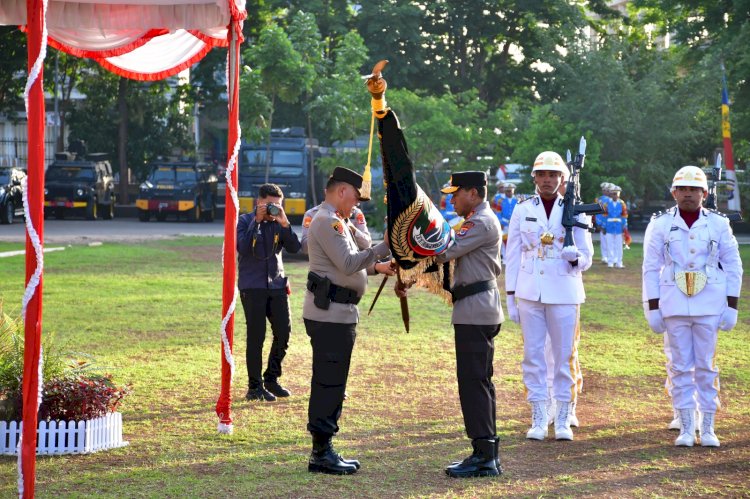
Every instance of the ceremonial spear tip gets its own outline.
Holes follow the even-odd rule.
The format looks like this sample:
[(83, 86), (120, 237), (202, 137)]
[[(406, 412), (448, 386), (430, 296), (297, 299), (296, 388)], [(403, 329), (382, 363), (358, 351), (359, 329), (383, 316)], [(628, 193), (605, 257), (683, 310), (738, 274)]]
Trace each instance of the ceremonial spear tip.
[(367, 80), (371, 78), (380, 78), (382, 71), (388, 63), (388, 60), (379, 60), (375, 65), (372, 70), (371, 74), (360, 77), (364, 80)]

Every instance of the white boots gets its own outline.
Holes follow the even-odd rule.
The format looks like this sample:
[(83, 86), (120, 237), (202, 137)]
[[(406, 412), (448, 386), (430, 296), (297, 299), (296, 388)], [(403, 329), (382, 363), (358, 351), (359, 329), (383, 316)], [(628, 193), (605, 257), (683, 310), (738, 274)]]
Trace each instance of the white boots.
[(668, 428), (670, 430), (680, 430), (681, 428), (680, 414), (679, 410), (675, 409), (673, 409), (673, 420), (669, 423)]
[(577, 403), (578, 402), (575, 401), (571, 402), (571, 407), (568, 419), (571, 427), (575, 427), (577, 428), (579, 427), (579, 423), (578, 419), (576, 415), (576, 407)]
[(720, 447), (720, 442), (714, 432), (714, 413), (702, 413), (702, 420), (700, 423), (700, 433), (701, 445), (705, 447)]
[(693, 409), (680, 409), (679, 412), (681, 426), (679, 435), (675, 441), (675, 446), (681, 446), (692, 447), (695, 443), (695, 430), (696, 426), (695, 417), (695, 413)]
[(547, 413), (545, 401), (531, 401), (532, 417), (531, 427), (526, 434), (526, 439), (539, 440), (544, 440), (548, 433), (547, 425)]
[(573, 433), (571, 429), (571, 423), (569, 417), (571, 412), (572, 402), (567, 402), (557, 401), (557, 412), (554, 423), (555, 427), (555, 438), (558, 440), (573, 440)]

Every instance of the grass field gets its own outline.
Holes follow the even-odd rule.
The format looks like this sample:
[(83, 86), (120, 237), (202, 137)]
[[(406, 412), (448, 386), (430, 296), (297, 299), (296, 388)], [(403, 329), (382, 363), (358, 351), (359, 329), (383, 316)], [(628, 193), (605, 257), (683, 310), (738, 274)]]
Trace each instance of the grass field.
[[(108, 244), (98, 247), (76, 246), (45, 256), (44, 325), (68, 350), (90, 353), (122, 383), (132, 383), (135, 390), (122, 407), (129, 447), (88, 456), (39, 457), (37, 467), (38, 497), (478, 497), (605, 496), (609, 497), (750, 496), (750, 313), (745, 301), (740, 302), (740, 323), (734, 331), (720, 334), (718, 360), (721, 372), (723, 410), (717, 417), (716, 431), (723, 444), (719, 449), (673, 447), (676, 434), (665, 429), (671, 417), (670, 402), (663, 392), (664, 362), (660, 337), (649, 332), (640, 303), (640, 245), (626, 253), (625, 270), (607, 269), (597, 263), (585, 276), (588, 301), (582, 308), (581, 360), (585, 387), (577, 409), (581, 425), (573, 442), (534, 442), (524, 439), (529, 417), (521, 380), (521, 339), (518, 326), (507, 321), (496, 341), (495, 379), (498, 395), (498, 420), (504, 475), (494, 479), (454, 480), (443, 475), (444, 466), (468, 453), (457, 393), (450, 309), (441, 300), (421, 290), (410, 294), (411, 334), (404, 334), (397, 299), (385, 291), (372, 315), (361, 318), (337, 447), (345, 456), (360, 458), (363, 468), (356, 476), (336, 477), (309, 474), (305, 469), (311, 443), (305, 429), (312, 352), (300, 317), (306, 267), (303, 261), (286, 264), (292, 283), (293, 334), (282, 381), (293, 393), (292, 398), (274, 403), (246, 403), (244, 316), (238, 306), (235, 350), (238, 366), (234, 389), (234, 435), (218, 436), (214, 410), (220, 379), (221, 240), (206, 238), (185, 238), (134, 244)], [(19, 312), (23, 286), (23, 257), (0, 258), (0, 295), (6, 312)], [(0, 456), (0, 498), (16, 494), (16, 459)], [(380, 281), (373, 278), (361, 308), (367, 309)], [(20, 249), (22, 245), (0, 243), (0, 251)], [(750, 247), (745, 246), (742, 257), (750, 263)]]

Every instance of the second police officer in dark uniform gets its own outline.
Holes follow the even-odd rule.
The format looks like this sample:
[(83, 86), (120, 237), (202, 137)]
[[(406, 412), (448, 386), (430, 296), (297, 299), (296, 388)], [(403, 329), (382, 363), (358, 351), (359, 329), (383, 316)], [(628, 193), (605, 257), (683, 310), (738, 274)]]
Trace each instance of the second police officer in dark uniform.
[(451, 185), (441, 191), (453, 194), (452, 202), (457, 214), (466, 219), (456, 233), (455, 244), (436, 258), (438, 262), (456, 260), (452, 286), (453, 308), (452, 319), (455, 335), (457, 375), (460, 401), (467, 435), (472, 439), (473, 453), (461, 462), (448, 466), (445, 471), (451, 477), (497, 476), (501, 473), (496, 426), (496, 398), (493, 382), (494, 338), (499, 332), (504, 319), (497, 282), (501, 272), (500, 251), (502, 232), (498, 219), (487, 200), (487, 180), (485, 172), (470, 171), (452, 174)]
[(308, 289), (304, 298), (303, 313), (306, 330), (311, 342), (313, 353), (312, 375), (307, 428), (312, 436), (313, 448), (308, 465), (308, 471), (332, 474), (352, 474), (360, 468), (357, 460), (345, 460), (333, 450), (332, 437), (339, 431), (338, 422), (341, 413), (359, 316), (357, 305), (365, 291), (367, 283), (367, 268), (377, 261), (390, 255), (387, 241), (365, 249), (360, 250), (342, 214), (350, 214), (356, 203), (361, 200), (362, 176), (351, 170), (337, 166), (328, 182), (326, 188), (326, 199), (311, 222), (308, 231), (307, 248), (309, 259)]

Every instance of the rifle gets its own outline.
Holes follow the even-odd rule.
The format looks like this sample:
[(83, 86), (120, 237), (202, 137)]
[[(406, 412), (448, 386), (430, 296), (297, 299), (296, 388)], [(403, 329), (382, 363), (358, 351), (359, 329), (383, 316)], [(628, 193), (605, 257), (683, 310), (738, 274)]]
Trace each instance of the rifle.
[(585, 229), (591, 232), (595, 231), (590, 224), (585, 224), (577, 221), (577, 215), (581, 214), (594, 215), (603, 213), (603, 208), (598, 202), (594, 203), (585, 204), (581, 201), (580, 194), (579, 172), (584, 166), (586, 143), (585, 138), (581, 137), (579, 147), (579, 151), (574, 160), (571, 159), (571, 154), (569, 150), (567, 152), (567, 165), (570, 170), (570, 176), (566, 185), (566, 189), (563, 201), (563, 209), (562, 224), (566, 230), (564, 242), (564, 246), (574, 246), (573, 231), (574, 227)]
[[(722, 169), (721, 165), (722, 159), (721, 154), (718, 154), (716, 160), (715, 166), (711, 170), (711, 175), (708, 180), (708, 195), (705, 202), (705, 208), (713, 210), (718, 212), (718, 201), (717, 186), (721, 183)], [(737, 212), (725, 214), (730, 222), (739, 222), (743, 221), (741, 213)]]

